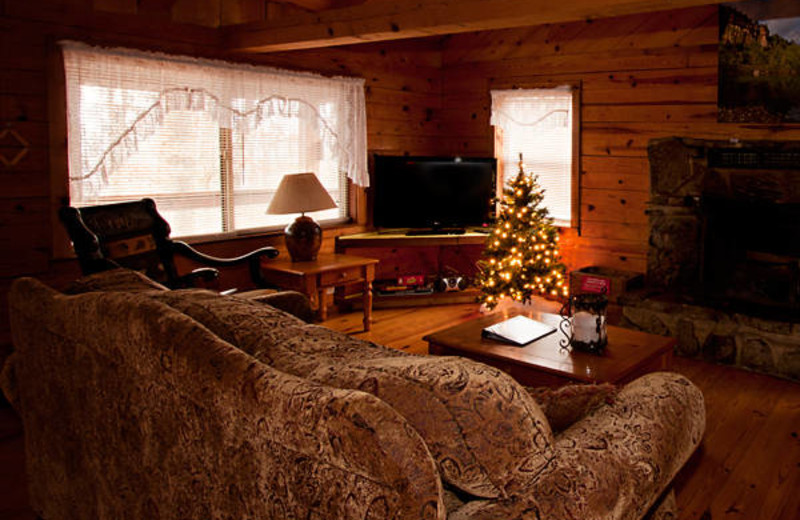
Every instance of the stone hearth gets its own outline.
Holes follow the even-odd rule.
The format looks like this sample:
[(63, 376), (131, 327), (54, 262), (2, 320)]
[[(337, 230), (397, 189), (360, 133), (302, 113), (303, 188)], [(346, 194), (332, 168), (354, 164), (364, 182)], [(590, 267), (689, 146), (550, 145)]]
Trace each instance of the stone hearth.
[(645, 288), (621, 296), (622, 325), (678, 338), (677, 354), (736, 366), (800, 381), (800, 142), (734, 142), (671, 138), (652, 141), (648, 148), (651, 172), (650, 237)]
[(711, 307), (672, 301), (668, 294), (659, 292), (652, 294), (637, 292), (625, 294), (621, 299), (622, 311), (621, 326), (677, 338), (676, 355), (736, 366), (789, 379), (800, 381), (800, 324), (767, 319), (715, 309)]

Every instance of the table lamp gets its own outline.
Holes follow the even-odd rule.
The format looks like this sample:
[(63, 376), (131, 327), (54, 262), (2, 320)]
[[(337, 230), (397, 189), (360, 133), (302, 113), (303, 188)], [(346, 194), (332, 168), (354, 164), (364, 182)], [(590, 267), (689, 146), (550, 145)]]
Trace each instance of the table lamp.
[(320, 227), (312, 218), (305, 216), (305, 212), (319, 211), (337, 207), (335, 202), (322, 185), (314, 173), (308, 173), (288, 174), (283, 177), (274, 196), (267, 209), (266, 214), (285, 214), (298, 213), (302, 214), (285, 228), (285, 243), (293, 262), (316, 260), (322, 241), (322, 231)]

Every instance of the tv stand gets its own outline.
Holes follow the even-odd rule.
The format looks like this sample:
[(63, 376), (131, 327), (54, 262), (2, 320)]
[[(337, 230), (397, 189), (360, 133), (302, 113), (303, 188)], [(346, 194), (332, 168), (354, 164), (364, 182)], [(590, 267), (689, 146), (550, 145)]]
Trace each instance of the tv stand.
[[(336, 252), (341, 253), (380, 259), (376, 267), (375, 282), (388, 281), (396, 284), (401, 277), (422, 275), (428, 280), (433, 280), (441, 276), (462, 276), (471, 281), (478, 272), (476, 262), (480, 259), (487, 237), (487, 233), (465, 230), (460, 234), (446, 234), (444, 229), (432, 230), (412, 230), (425, 232), (421, 234), (407, 233), (406, 228), (392, 233), (384, 231), (340, 236), (336, 238)], [(431, 305), (475, 302), (478, 295), (478, 289), (468, 287), (466, 290), (443, 292), (380, 294), (376, 291), (373, 302), (375, 308)], [(358, 306), (358, 298), (352, 302)]]
[(406, 232), (406, 236), (422, 236), (445, 235), (463, 235), (467, 231), (463, 228), (433, 228), (431, 229), (411, 229)]

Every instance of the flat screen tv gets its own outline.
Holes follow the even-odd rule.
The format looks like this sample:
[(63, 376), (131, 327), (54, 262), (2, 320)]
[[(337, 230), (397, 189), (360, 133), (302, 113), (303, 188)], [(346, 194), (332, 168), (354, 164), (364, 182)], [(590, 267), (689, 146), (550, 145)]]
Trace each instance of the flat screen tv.
[(375, 155), (373, 175), (374, 201), (373, 222), (378, 229), (395, 229), (399, 228), (437, 232), (460, 232), (469, 227), (481, 227), (490, 222), (493, 216), (492, 201), (494, 196), (496, 172), (496, 160), (491, 158), (421, 157)]

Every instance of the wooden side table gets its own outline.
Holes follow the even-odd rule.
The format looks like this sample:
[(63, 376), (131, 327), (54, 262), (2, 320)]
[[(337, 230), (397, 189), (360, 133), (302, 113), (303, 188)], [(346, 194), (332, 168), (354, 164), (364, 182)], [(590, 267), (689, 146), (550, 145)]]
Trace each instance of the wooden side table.
[(372, 313), (372, 285), (375, 275), (375, 266), (380, 260), (369, 258), (339, 254), (320, 254), (315, 261), (293, 262), (289, 259), (262, 260), (261, 267), (263, 279), (286, 290), (296, 290), (305, 294), (311, 301), (312, 307), (316, 308), (318, 319), (323, 322), (327, 317), (326, 293), (329, 289), (358, 284), (362, 286), (363, 296), (364, 328), (366, 332), (371, 329)]

